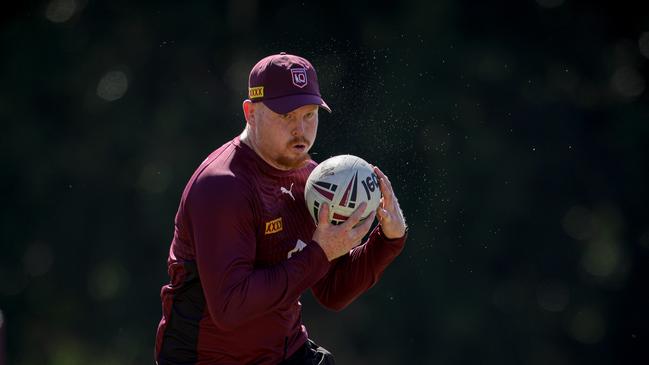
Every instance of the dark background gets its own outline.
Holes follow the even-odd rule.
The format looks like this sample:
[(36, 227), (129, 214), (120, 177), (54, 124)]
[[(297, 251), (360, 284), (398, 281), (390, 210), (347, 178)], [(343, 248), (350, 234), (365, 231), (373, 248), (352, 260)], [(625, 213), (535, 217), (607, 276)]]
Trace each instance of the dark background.
[(390, 176), (411, 229), (406, 248), (375, 287), (340, 314), (322, 310), (309, 294), (303, 297), (305, 323), (314, 339), (335, 353), (340, 364), (649, 364), (649, 297), (647, 287), (649, 248), (649, 91), (649, 11), (637, 1), (514, 0), (366, 1), (275, 3), (252, 0), (216, 1), (109, 1), (55, 0), (11, 2), (0, 9), (0, 158), (2, 213), (0, 220), (0, 326), (6, 341), (6, 364), (151, 364), (155, 331), (160, 317), (159, 289), (167, 281), (166, 262), (175, 211), (186, 180), (207, 154), (240, 132), (244, 126), (241, 107), (250, 68), (263, 56), (283, 51), (308, 57), (318, 70), (322, 92), (334, 113), (321, 113), (319, 133), (313, 156), (318, 162), (335, 154), (352, 153), (380, 166)]

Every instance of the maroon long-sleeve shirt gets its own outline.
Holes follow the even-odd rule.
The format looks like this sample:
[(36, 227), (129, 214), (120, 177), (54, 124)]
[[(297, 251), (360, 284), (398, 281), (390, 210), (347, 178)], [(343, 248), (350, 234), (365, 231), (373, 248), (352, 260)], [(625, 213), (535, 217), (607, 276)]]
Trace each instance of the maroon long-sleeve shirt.
[(171, 281), (161, 289), (163, 315), (156, 335), (156, 359), (159, 365), (174, 364), (276, 364), (293, 353), (306, 341), (308, 334), (301, 320), (300, 295), (310, 287), (320, 303), (329, 309), (342, 309), (374, 284), (388, 265), (402, 250), (406, 238), (391, 240), (384, 237), (378, 227), (371, 234), (367, 242), (340, 258), (329, 263), (321, 247), (312, 238), (315, 227), (304, 202), (304, 185), (316, 163), (310, 160), (306, 167), (290, 171), (281, 171), (269, 165), (237, 137), (209, 155), (194, 173), (184, 190), (175, 220), (175, 227), (168, 260), (168, 271)]

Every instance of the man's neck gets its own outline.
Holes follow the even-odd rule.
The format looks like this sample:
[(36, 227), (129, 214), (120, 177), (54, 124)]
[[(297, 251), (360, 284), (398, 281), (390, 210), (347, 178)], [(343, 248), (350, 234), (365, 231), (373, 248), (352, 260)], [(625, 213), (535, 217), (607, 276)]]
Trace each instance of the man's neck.
[(291, 169), (284, 166), (278, 165), (273, 161), (265, 157), (259, 150), (254, 142), (252, 137), (249, 132), (248, 128), (245, 128), (243, 132), (240, 135), (240, 141), (242, 142), (252, 149), (259, 157), (263, 159), (266, 163), (275, 168), (284, 171)]
[(247, 128), (245, 128), (239, 136), (240, 141), (247, 145), (249, 147), (254, 151), (256, 152), (256, 150), (251, 143), (249, 139), (250, 139), (249, 133)]

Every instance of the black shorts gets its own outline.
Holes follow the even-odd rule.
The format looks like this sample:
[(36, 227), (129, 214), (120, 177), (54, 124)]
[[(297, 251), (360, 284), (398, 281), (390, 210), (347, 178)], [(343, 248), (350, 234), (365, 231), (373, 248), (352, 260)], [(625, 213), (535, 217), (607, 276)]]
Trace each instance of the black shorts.
[(324, 348), (319, 346), (314, 342), (309, 339), (309, 340), (292, 355), (279, 364), (282, 365), (335, 365), (335, 361), (333, 356), (329, 351)]

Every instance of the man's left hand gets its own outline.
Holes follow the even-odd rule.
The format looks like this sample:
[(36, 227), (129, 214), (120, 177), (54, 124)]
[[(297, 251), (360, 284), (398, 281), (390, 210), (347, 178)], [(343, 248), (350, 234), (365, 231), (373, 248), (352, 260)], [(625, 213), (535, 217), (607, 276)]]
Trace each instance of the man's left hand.
[(401, 238), (405, 235), (406, 227), (405, 220), (397, 199), (395, 195), (390, 181), (388, 178), (378, 167), (374, 166), (374, 171), (379, 179), (379, 184), (382, 195), (381, 201), (377, 210), (377, 215), (381, 229), (386, 238), (391, 239)]

